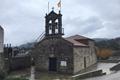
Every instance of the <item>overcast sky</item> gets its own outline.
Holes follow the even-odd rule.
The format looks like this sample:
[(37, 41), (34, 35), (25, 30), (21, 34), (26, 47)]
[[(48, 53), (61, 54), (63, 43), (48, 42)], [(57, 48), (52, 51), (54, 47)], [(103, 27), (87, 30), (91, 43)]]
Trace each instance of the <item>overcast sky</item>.
[[(62, 0), (62, 9), (61, 11), (63, 15), (63, 27), (65, 30), (65, 36), (69, 36), (77, 34), (92, 38), (114, 38), (120, 36), (120, 0)], [(55, 7), (55, 11), (58, 12), (57, 6), (57, 2), (60, 0), (0, 0), (0, 25), (4, 28), (5, 32), (5, 43), (12, 43), (12, 45), (19, 45), (23, 43), (34, 41), (36, 40), (39, 35), (43, 32), (44, 32), (44, 19), (45, 13), (47, 13), (48, 12), (47, 7), (48, 1), (50, 2), (50, 11), (53, 6)]]

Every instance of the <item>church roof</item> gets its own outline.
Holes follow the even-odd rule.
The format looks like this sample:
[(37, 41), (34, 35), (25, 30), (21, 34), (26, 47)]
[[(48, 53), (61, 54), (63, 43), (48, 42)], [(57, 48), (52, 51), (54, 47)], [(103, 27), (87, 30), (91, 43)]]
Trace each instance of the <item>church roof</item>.
[(86, 40), (84, 39), (88, 40), (92, 40), (92, 39), (79, 35), (75, 35), (73, 36), (67, 37), (66, 40), (74, 44), (74, 46), (80, 46), (85, 47), (89, 46), (85, 44), (78, 41), (76, 40)]
[(57, 17), (59, 15), (53, 11), (52, 11), (47, 15), (45, 16), (48, 17)]
[(88, 46), (84, 44), (77, 41), (73, 39), (65, 39), (68, 41), (74, 44), (74, 46), (81, 46), (86, 47)]
[(79, 35), (74, 35), (66, 38), (69, 39), (87, 39), (92, 40), (92, 39)]

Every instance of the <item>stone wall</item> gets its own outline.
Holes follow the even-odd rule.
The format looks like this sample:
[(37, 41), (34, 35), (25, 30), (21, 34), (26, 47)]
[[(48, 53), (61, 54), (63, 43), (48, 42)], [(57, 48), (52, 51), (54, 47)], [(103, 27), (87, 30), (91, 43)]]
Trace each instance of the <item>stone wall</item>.
[(4, 31), (2, 27), (0, 25), (0, 53), (3, 53), (3, 49), (4, 37)]
[[(97, 59), (96, 57), (95, 50), (94, 42), (92, 41), (90, 41), (88, 47), (77, 47), (73, 46), (73, 44), (69, 42), (62, 38), (54, 37), (52, 38), (45, 38), (37, 44), (35, 48), (33, 49), (32, 53), (34, 60), (36, 68), (36, 70), (50, 71), (49, 70), (49, 59), (50, 57), (54, 57), (57, 58), (57, 72), (70, 73), (76, 73), (96, 63)], [(61, 61), (67, 65), (65, 66), (61, 66)]]
[(86, 47), (75, 47), (74, 50), (74, 73), (75, 73), (83, 69), (85, 69), (84, 60), (85, 57), (86, 61), (86, 66), (87, 68), (88, 64), (87, 65), (88, 61), (91, 61), (87, 59), (90, 59), (88, 53), (87, 55), (88, 51), (88, 48)]
[(89, 45), (91, 56), (93, 64), (97, 62), (97, 59), (95, 47), (95, 42), (90, 40), (89, 43)]
[(9, 67), (10, 69), (8, 70), (17, 70), (30, 67), (31, 65), (31, 58), (28, 54), (27, 56), (13, 57), (10, 59)]
[[(40, 70), (49, 71), (49, 59), (50, 57), (54, 57), (57, 58), (57, 72), (62, 73), (73, 73), (73, 45), (69, 42), (62, 38), (55, 37), (53, 38), (46, 38), (44, 39), (39, 43), (38, 44), (35, 48), (32, 53), (33, 53), (34, 58), (35, 62), (36, 70)], [(62, 60), (63, 62), (66, 66), (61, 66), (61, 64)]]
[(74, 73), (76, 73), (81, 70), (86, 68), (96, 63), (97, 60), (96, 57), (94, 44), (91, 42), (91, 44), (87, 47), (74, 47)]
[(0, 25), (0, 72), (3, 72), (4, 68), (4, 62), (3, 53), (3, 49), (4, 37), (4, 31), (2, 27)]
[(0, 53), (0, 71), (2, 71), (4, 67), (4, 63), (2, 55), (2, 53)]

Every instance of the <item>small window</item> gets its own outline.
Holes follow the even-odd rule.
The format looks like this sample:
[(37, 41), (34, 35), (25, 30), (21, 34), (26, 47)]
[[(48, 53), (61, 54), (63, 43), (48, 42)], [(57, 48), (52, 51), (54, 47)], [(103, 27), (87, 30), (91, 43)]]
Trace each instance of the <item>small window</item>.
[(60, 64), (60, 66), (67, 66), (67, 61), (61, 61)]

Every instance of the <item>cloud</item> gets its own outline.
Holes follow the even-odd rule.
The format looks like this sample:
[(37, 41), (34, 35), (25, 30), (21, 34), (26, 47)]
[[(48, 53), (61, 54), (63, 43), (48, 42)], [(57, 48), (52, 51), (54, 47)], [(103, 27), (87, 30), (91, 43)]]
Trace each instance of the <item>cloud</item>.
[(66, 20), (66, 25), (63, 26), (67, 26), (65, 28), (66, 31), (67, 29), (67, 33), (65, 33), (69, 35), (67, 36), (72, 35), (79, 34), (89, 36), (93, 33), (95, 33), (93, 32), (100, 29), (104, 26), (103, 25), (99, 18), (95, 17), (91, 17), (85, 20), (81, 20), (79, 16), (79, 18), (70, 19), (66, 19), (70, 21), (69, 22), (72, 24), (67, 23), (67, 22)]
[[(69, 36), (71, 35), (78, 34), (83, 35), (89, 37), (99, 37), (112, 38), (120, 36), (120, 23), (120, 0), (77, 0), (65, 0), (63, 1), (62, 2), (62, 11), (61, 11), (63, 15), (63, 26), (65, 29), (65, 36)], [(12, 45), (20, 45), (20, 44), (32, 41), (36, 41), (35, 40), (44, 30), (44, 18), (45, 14), (47, 11), (47, 5), (48, 0), (3, 0), (1, 1), (0, 2), (0, 25), (2, 25), (5, 30), (5, 43), (12, 43)], [(59, 12), (56, 6), (58, 0), (53, 0), (51, 1), (50, 2), (50, 7), (51, 9), (52, 5), (55, 7), (55, 11)]]
[[(75, 6), (71, 6), (73, 7), (73, 9), (69, 8), (69, 10), (66, 10), (70, 12), (68, 13), (72, 13), (70, 14), (74, 16), (71, 17), (79, 17), (79, 22), (78, 22), (73, 18), (72, 22), (73, 23), (68, 23), (70, 28), (70, 26), (71, 24), (75, 24), (76, 28), (74, 28), (70, 34), (74, 34), (78, 33), (89, 37), (101, 37), (112, 38), (120, 36), (119, 33), (120, 33), (120, 29), (119, 25), (120, 21), (120, 10), (119, 12), (120, 6), (120, 0), (98, 0), (100, 1), (96, 0), (76, 0)], [(84, 22), (83, 21), (83, 20), (80, 21), (80, 19), (85, 19), (85, 24), (83, 25), (79, 24)], [(78, 27), (80, 27), (80, 31), (79, 29)], [(71, 12), (69, 11), (71, 10)], [(93, 20), (91, 20), (92, 18)], [(90, 22), (92, 21), (92, 23)], [(77, 24), (79, 25), (76, 25)], [(72, 26), (73, 28), (73, 25)]]
[[(37, 1), (35, 2), (32, 0), (26, 1), (26, 2), (23, 0), (17, 1), (19, 0), (14, 0), (8, 1), (10, 0), (4, 0), (0, 6), (1, 6), (0, 9), (1, 14), (0, 15), (0, 24), (4, 27), (5, 31), (5, 43), (12, 43), (13, 45), (17, 45), (28, 42), (33, 41), (37, 38), (42, 31), (44, 31), (44, 15), (45, 15), (43, 10), (41, 9), (44, 7), (40, 8), (42, 6), (39, 6), (40, 1), (39, 0), (35, 0)], [(43, 4), (40, 5), (44, 6), (44, 2)]]

